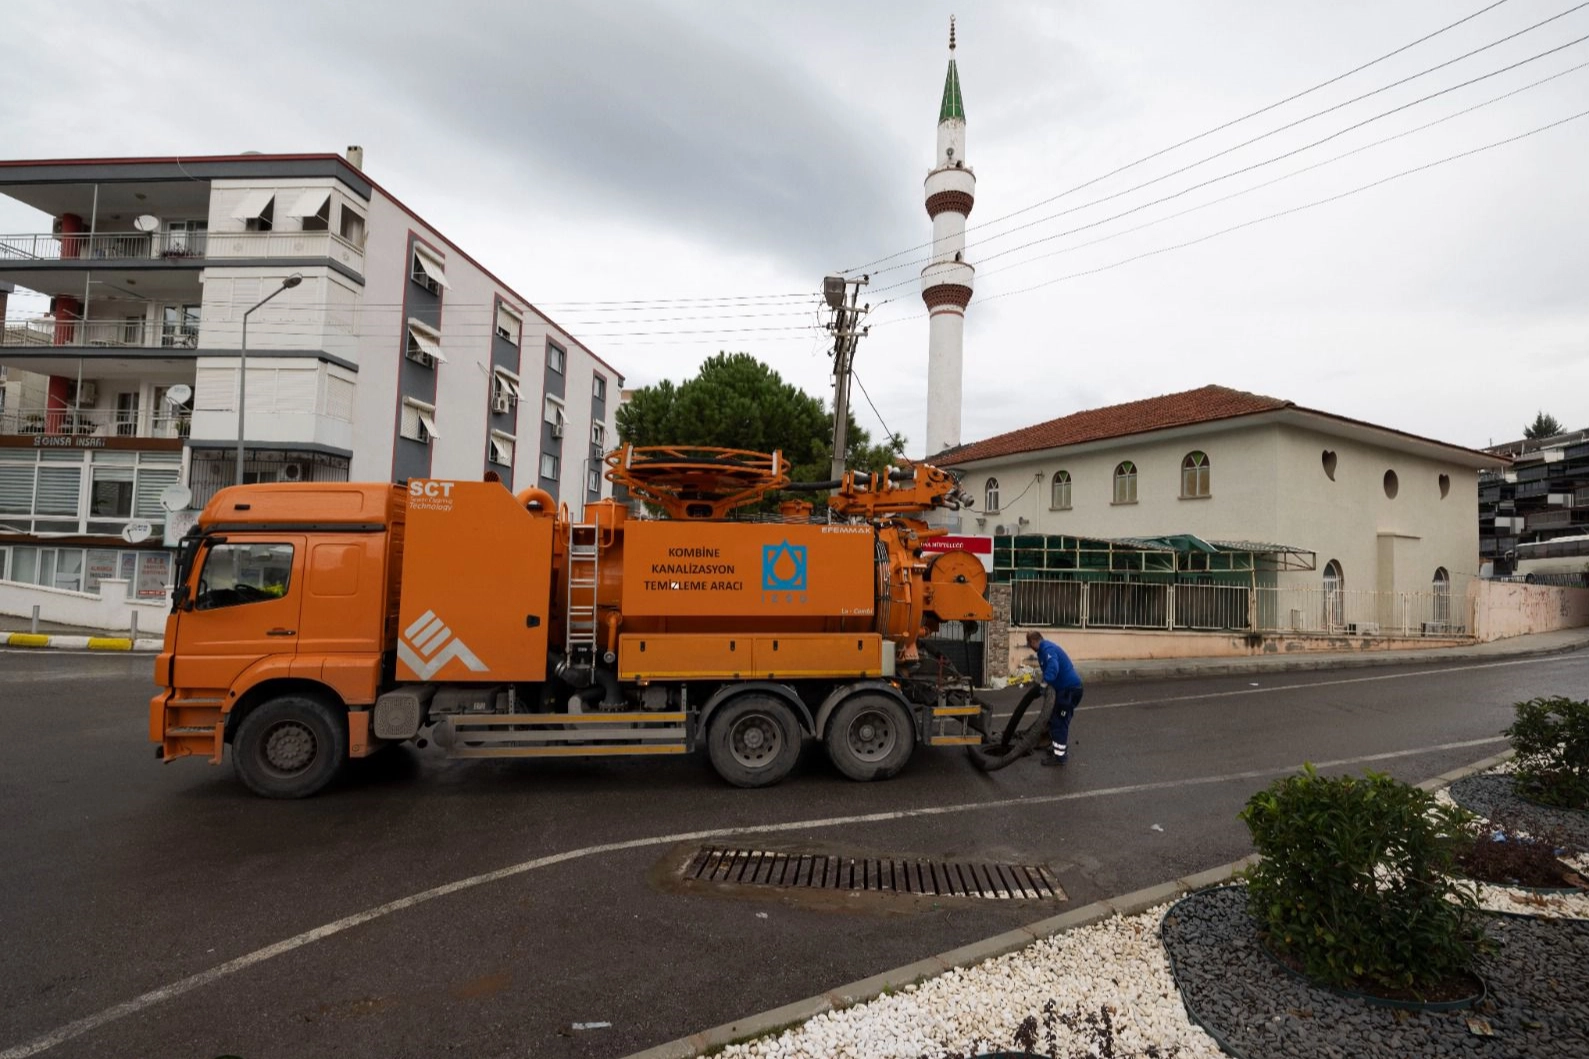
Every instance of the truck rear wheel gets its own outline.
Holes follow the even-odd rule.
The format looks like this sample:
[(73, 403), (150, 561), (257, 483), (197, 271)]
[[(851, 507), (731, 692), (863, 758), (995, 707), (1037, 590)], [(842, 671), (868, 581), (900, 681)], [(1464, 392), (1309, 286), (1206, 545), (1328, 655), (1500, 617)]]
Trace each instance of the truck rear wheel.
[(915, 746), (915, 732), (910, 714), (900, 703), (883, 695), (861, 694), (845, 700), (834, 713), (828, 725), (825, 741), (829, 758), (838, 770), (854, 781), (867, 781), (888, 779), (898, 774), (910, 760)]
[(788, 775), (798, 761), (801, 745), (801, 731), (799, 723), (789, 706), (774, 697), (761, 695), (745, 695), (734, 698), (717, 709), (711, 718), (707, 742), (710, 759), (715, 771), (728, 782), (743, 789), (775, 785)]
[(299, 695), (288, 695), (266, 701), (250, 711), (239, 724), (232, 743), (233, 766), (240, 780), (255, 794), (270, 798), (304, 798), (319, 792), (336, 777), (347, 758), (347, 735), (344, 723), (331, 708), (319, 700)]

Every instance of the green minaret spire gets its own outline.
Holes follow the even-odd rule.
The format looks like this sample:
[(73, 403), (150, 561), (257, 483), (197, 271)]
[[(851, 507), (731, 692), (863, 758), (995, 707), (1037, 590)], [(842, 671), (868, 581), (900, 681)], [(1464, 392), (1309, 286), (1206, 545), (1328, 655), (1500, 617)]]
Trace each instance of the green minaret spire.
[(955, 61), (953, 55), (956, 45), (954, 19), (951, 15), (950, 36), (949, 41), (950, 57), (940, 112), (939, 123), (954, 118), (965, 119), (963, 99)]

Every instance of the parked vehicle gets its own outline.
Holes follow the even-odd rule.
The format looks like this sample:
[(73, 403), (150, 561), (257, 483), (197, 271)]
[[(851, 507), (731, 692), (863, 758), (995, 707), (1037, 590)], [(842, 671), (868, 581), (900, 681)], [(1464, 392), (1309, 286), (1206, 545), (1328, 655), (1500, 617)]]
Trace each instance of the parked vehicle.
[[(679, 755), (703, 747), (723, 779), (744, 788), (775, 784), (792, 770), (805, 738), (820, 740), (838, 770), (856, 780), (888, 779), (905, 767), (918, 744), (979, 745), (987, 722), (966, 681), (917, 643), (945, 623), (989, 620), (985, 573), (977, 558), (957, 551), (923, 555), (922, 542), (938, 534), (921, 515), (966, 502), (954, 477), (919, 464), (878, 475), (850, 472), (839, 482), (791, 484), (780, 455), (712, 449), (624, 449), (608, 455), (609, 477), (663, 515), (641, 519), (611, 500), (589, 504), (577, 521), (539, 488), (513, 495), (499, 482), (413, 480), (403, 485), (346, 483), (270, 484), (225, 488), (210, 501), (180, 550), (172, 618), (156, 665), (149, 733), (164, 761), (199, 754), (218, 764), (228, 743), (239, 779), (260, 796), (301, 798), (325, 788), (346, 761), (398, 742), (434, 743), (454, 758)], [(833, 490), (822, 510), (803, 500), (786, 501), (775, 516), (747, 517), (744, 510), (775, 492)]]

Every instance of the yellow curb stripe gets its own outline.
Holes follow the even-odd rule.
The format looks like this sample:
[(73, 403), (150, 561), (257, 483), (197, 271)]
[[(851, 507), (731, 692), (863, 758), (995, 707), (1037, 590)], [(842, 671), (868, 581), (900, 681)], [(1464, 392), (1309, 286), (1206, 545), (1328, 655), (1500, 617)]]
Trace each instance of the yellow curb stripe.
[(50, 639), (49, 635), (24, 633), (12, 633), (7, 640), (7, 645), (14, 647), (49, 647)]
[(87, 648), (91, 650), (124, 651), (131, 651), (133, 646), (132, 641), (128, 638), (102, 637), (88, 637)]

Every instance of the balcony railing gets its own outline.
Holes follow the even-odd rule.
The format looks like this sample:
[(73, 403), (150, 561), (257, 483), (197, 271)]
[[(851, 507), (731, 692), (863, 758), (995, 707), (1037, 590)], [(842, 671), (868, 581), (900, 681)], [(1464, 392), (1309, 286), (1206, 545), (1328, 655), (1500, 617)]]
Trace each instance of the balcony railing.
[(166, 260), (171, 261), (253, 258), (331, 258), (362, 271), (363, 249), (333, 232), (276, 231), (260, 232), (199, 232), (177, 231), (156, 233), (36, 234), (0, 235), (0, 268), (25, 262)]
[(87, 409), (56, 408), (21, 408), (0, 410), (0, 436), (24, 436), (185, 438), (189, 436), (191, 413), (186, 411), (142, 415), (137, 411), (113, 409)]
[(8, 322), (0, 330), (0, 347), (90, 346), (94, 347), (194, 349), (198, 346), (199, 320), (190, 320), (182, 324), (152, 326), (142, 322), (58, 320), (51, 317)]

